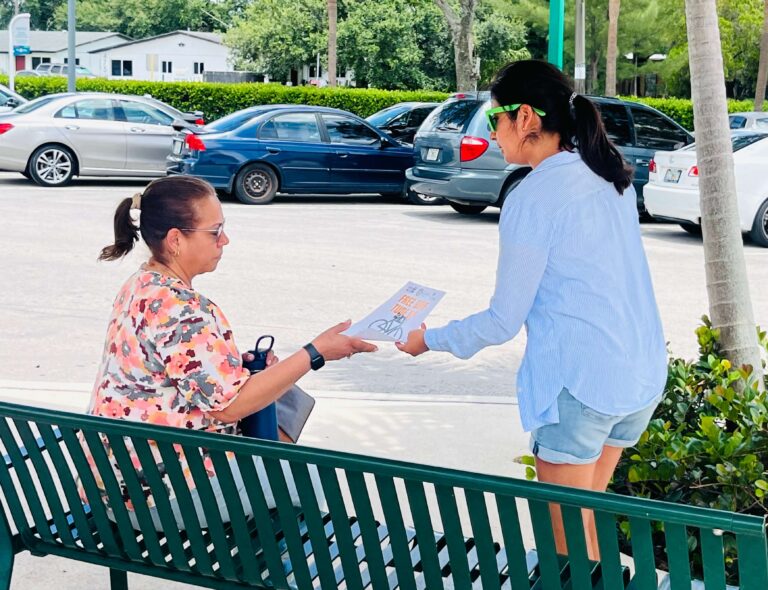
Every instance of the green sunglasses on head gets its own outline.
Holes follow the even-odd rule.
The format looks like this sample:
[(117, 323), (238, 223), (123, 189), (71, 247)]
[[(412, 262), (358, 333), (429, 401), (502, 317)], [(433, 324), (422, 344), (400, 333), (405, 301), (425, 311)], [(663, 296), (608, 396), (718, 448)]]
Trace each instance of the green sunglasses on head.
[[(496, 132), (496, 115), (497, 115), (503, 112), (512, 112), (521, 107), (523, 103), (515, 104), (493, 108), (486, 111), (486, 114), (489, 128), (491, 132)], [(540, 116), (545, 116), (546, 114), (543, 110), (533, 107), (531, 107), (534, 112)]]

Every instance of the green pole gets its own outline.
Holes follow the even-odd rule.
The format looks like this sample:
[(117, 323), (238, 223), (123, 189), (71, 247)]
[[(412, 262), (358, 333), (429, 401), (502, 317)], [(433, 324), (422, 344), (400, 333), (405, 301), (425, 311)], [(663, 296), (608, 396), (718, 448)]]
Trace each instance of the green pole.
[(564, 0), (550, 0), (549, 29), (548, 56), (548, 61), (562, 70), (563, 64), (564, 26), (564, 20), (565, 4)]

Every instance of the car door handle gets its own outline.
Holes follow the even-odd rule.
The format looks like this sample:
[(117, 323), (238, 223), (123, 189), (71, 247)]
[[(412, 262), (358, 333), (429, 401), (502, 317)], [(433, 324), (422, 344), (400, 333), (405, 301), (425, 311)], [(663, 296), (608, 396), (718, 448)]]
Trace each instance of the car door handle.
[(640, 166), (648, 166), (650, 161), (651, 160), (643, 158), (640, 158), (636, 159), (636, 164)]
[(338, 151), (335, 154), (342, 158), (346, 158), (349, 154), (348, 152)]
[(66, 124), (65, 129), (75, 131), (75, 130), (79, 130), (80, 127), (76, 125), (67, 125)]
[(268, 153), (272, 154), (276, 154), (280, 153), (281, 150), (278, 148), (272, 147), (268, 147), (270, 148), (267, 148)]
[(143, 133), (146, 131), (142, 128), (131, 127), (130, 130), (133, 133)]

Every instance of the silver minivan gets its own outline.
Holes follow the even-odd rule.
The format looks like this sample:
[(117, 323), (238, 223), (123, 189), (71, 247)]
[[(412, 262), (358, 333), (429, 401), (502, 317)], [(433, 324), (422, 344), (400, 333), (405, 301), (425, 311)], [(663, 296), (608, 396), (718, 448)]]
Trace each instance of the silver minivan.
[[(478, 214), (489, 206), (501, 207), (506, 197), (530, 171), (530, 167), (507, 164), (495, 142), (491, 140), (485, 112), (490, 106), (490, 92), (461, 92), (452, 96), (430, 114), (416, 134), (414, 144), (415, 165), (405, 173), (410, 191), (444, 199), (458, 212), (465, 214)], [(664, 114), (646, 105), (612, 98), (589, 96), (600, 112), (607, 134), (635, 171), (633, 182), (636, 190), (638, 211), (642, 215), (646, 215), (643, 197), (643, 186), (648, 180), (648, 165), (656, 150), (674, 150), (692, 143), (694, 137), (680, 125)]]

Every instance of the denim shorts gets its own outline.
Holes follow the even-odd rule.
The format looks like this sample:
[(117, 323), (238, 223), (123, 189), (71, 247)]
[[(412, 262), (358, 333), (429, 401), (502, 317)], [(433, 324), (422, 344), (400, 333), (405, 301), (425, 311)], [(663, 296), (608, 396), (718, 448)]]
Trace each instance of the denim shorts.
[(588, 464), (596, 462), (600, 457), (604, 446), (626, 448), (635, 445), (646, 428), (656, 407), (661, 399), (661, 395), (644, 408), (628, 415), (618, 416), (601, 413), (583, 404), (572, 396), (565, 387), (557, 398), (560, 423), (545, 425), (531, 432), (531, 449), (534, 455), (544, 461), (556, 464)]

